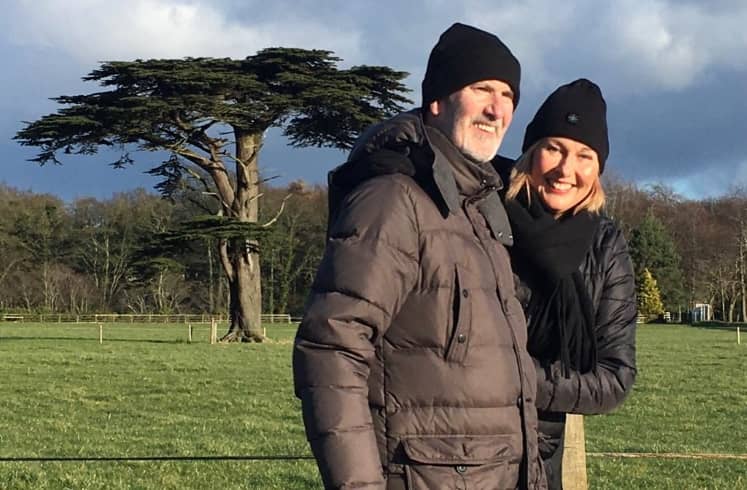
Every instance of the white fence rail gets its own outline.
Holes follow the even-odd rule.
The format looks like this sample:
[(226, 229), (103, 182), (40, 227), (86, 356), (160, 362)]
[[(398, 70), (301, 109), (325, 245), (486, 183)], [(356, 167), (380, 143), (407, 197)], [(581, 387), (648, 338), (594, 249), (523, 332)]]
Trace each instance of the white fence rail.
[[(185, 323), (198, 324), (203, 323), (208, 324), (214, 320), (219, 322), (228, 321), (227, 315), (193, 314), (82, 314), (78, 315), (68, 314), (0, 314), (0, 320), (8, 322), (68, 323)], [(293, 320), (289, 314), (261, 314), (261, 323), (292, 323)]]

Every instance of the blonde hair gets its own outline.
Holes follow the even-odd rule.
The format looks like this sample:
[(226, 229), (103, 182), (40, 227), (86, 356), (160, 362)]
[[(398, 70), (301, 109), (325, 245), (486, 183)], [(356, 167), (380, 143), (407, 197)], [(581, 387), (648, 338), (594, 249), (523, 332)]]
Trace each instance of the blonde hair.
[[(543, 138), (531, 145), (519, 158), (516, 162), (511, 172), (509, 185), (506, 195), (506, 200), (512, 200), (516, 198), (522, 190), (526, 193), (528, 201), (531, 199), (531, 173), (535, 153), (540, 147), (546, 143), (547, 138)], [(570, 212), (575, 215), (581, 211), (585, 210), (592, 213), (599, 213), (603, 207), (606, 199), (599, 174), (597, 176), (588, 195), (578, 203), (570, 210), (556, 213), (555, 217), (558, 218), (564, 214)]]

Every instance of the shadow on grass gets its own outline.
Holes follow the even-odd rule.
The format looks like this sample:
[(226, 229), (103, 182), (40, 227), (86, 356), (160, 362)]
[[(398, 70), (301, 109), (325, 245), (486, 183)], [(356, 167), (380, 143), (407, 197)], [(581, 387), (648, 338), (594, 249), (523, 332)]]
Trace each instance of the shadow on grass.
[(712, 322), (705, 322), (701, 323), (692, 324), (691, 327), (708, 330), (717, 330), (730, 331), (734, 332), (738, 327), (747, 334), (747, 324), (743, 323)]

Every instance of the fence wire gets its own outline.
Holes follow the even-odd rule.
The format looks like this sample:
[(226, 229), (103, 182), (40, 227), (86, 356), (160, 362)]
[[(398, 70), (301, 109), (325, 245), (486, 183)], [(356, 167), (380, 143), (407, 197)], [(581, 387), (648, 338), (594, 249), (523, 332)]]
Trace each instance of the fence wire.
[(85, 457), (0, 457), (0, 462), (7, 462), (11, 463), (18, 462), (139, 462), (162, 461), (298, 461), (313, 460), (314, 456), (280, 455), (251, 455), (249, 456), (151, 456), (131, 457), (127, 456), (117, 457), (97, 457), (95, 456)]
[[(217, 455), (213, 456), (124, 456), (104, 457), (93, 456), (73, 457), (0, 457), (0, 463), (64, 462), (118, 462), (187, 461), (278, 461), (282, 462), (299, 461), (312, 461), (315, 457), (308, 455), (258, 455), (226, 456)], [(720, 460), (742, 460), (747, 461), (747, 454), (699, 453), (631, 453), (599, 452), (588, 452), (587, 456), (592, 457), (615, 458), (677, 459)]]

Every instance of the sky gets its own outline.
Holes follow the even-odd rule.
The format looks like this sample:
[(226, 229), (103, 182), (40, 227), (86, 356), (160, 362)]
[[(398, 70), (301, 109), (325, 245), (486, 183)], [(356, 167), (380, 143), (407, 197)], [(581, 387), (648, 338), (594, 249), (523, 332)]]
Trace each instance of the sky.
[[(500, 154), (518, 156), (525, 127), (545, 97), (560, 85), (584, 76), (599, 84), (607, 101), (611, 152), (604, 171), (643, 185), (666, 184), (689, 199), (719, 196), (747, 183), (747, 3), (743, 0), (509, 0), (368, 0), (257, 0), (5, 0), (0, 21), (0, 58), (4, 59), (0, 87), (0, 182), (19, 189), (54, 194), (68, 201), (81, 197), (109, 198), (114, 193), (141, 187), (152, 188), (157, 179), (143, 173), (159, 161), (156, 154), (136, 153), (136, 164), (124, 169), (109, 168), (107, 155), (62, 157), (63, 165), (39, 166), (26, 160), (35, 156), (34, 148), (23, 148), (11, 138), (28, 122), (59, 109), (51, 97), (95, 92), (99, 86), (80, 80), (102, 61), (205, 56), (243, 58), (264, 48), (276, 46), (331, 50), (343, 60), (339, 66), (384, 65), (411, 73), (405, 81), (415, 104), (420, 104), (420, 86), (429, 53), (441, 33), (455, 21), (470, 24), (498, 35), (520, 60), (522, 67), (521, 99)], [(278, 129), (270, 129), (259, 160), (263, 175), (276, 175), (278, 185), (299, 179), (324, 184), (327, 172), (346, 158), (339, 150), (289, 147)]]

